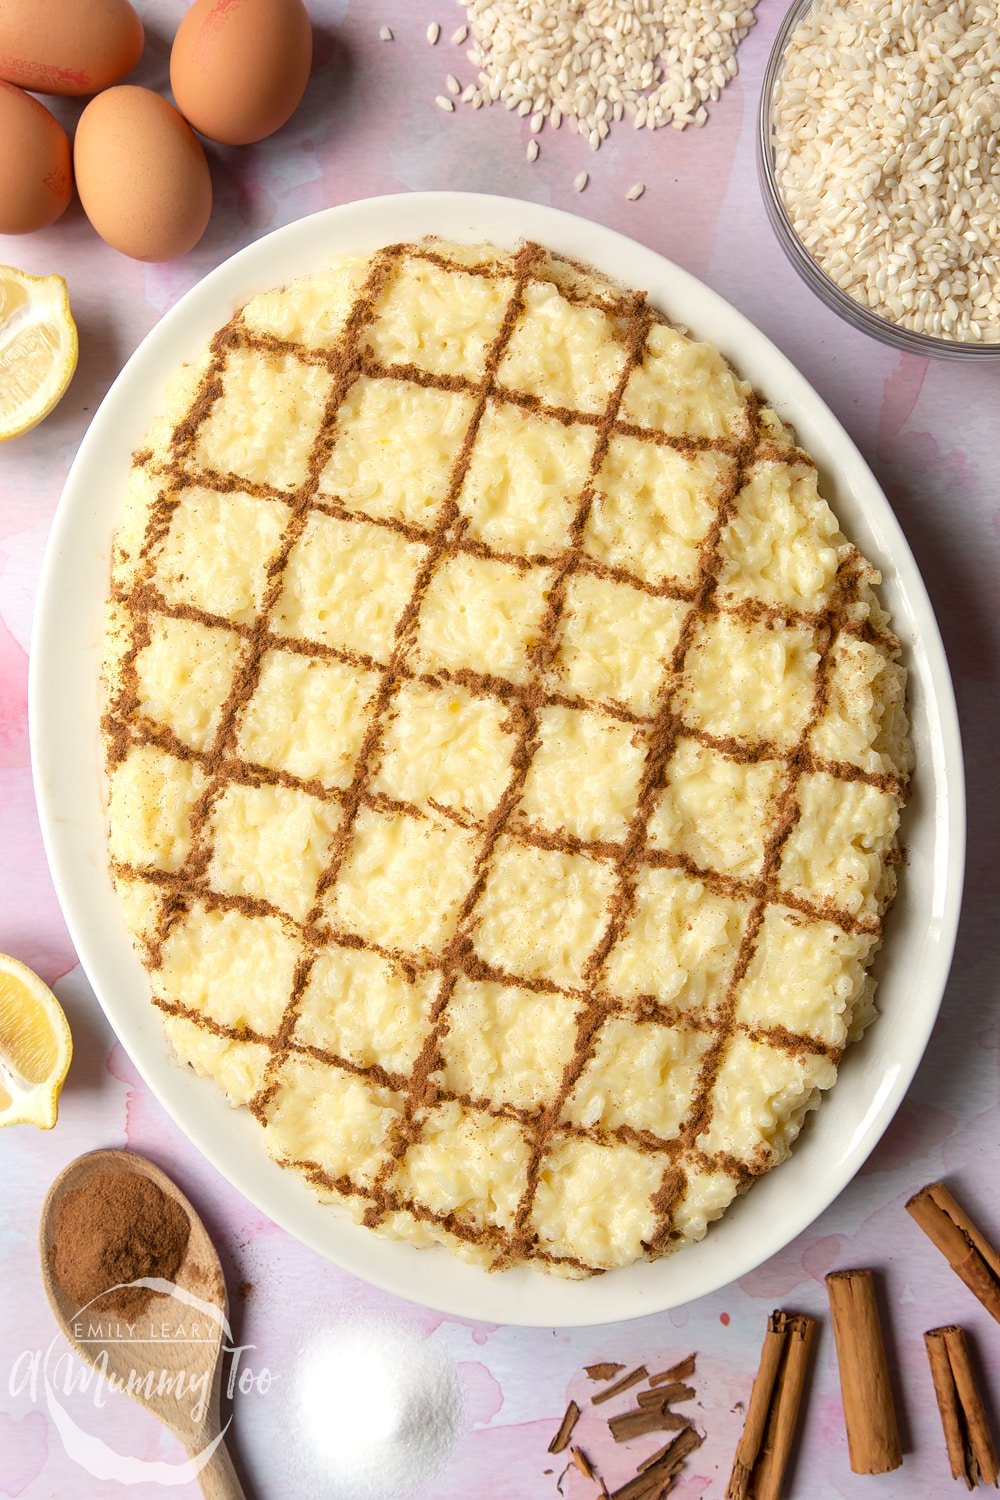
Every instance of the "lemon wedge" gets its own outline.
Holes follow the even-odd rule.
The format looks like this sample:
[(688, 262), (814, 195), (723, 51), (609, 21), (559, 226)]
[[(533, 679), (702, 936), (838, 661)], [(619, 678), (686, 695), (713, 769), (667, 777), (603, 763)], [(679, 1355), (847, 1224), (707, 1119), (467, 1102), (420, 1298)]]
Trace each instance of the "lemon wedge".
[(51, 411), (65, 393), (77, 365), (78, 351), (77, 329), (71, 313), (66, 282), (60, 275), (37, 277), (13, 267), (0, 265), (0, 442), (12, 439), (31, 429)]
[(54, 994), (29, 968), (13, 958), (0, 953), (0, 1126), (27, 1122), (47, 1130), (56, 1123), (59, 1096), (72, 1056), (72, 1038), (66, 1017)]

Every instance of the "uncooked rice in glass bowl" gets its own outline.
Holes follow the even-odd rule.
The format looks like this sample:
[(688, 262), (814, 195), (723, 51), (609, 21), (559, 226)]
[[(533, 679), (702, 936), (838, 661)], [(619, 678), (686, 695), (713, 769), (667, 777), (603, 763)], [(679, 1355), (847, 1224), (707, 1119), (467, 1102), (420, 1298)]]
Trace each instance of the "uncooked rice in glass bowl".
[(901, 349), (925, 355), (976, 360), (1000, 358), (1000, 101), (993, 81), (1000, 66), (1000, 23), (996, 6), (977, 0), (795, 0), (775, 40), (762, 85), (758, 140), (758, 167), (766, 210), (782, 247), (807, 284), (851, 325)]

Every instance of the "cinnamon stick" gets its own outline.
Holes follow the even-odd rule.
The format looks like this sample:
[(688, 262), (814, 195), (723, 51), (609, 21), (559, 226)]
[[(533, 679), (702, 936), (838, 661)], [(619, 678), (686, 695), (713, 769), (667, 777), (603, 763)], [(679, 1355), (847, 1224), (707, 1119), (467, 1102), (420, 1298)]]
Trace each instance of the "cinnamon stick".
[(834, 1331), (851, 1468), (854, 1473), (873, 1474), (891, 1471), (902, 1463), (902, 1453), (872, 1275), (870, 1270), (855, 1269), (830, 1273), (826, 1278)]
[(924, 1337), (946, 1442), (952, 1477), (963, 1480), (970, 1491), (981, 1481), (996, 1485), (1000, 1468), (986, 1412), (970, 1362), (967, 1343), (962, 1328), (952, 1325), (929, 1330)]
[(936, 1246), (945, 1256), (952, 1268), (996, 1320), (1000, 1322), (1000, 1255), (964, 1211), (944, 1184), (939, 1181), (925, 1186), (906, 1203), (907, 1210)]
[(775, 1310), (769, 1319), (756, 1376), (754, 1380), (743, 1429), (726, 1492), (726, 1500), (777, 1500), (793, 1444), (796, 1423), (816, 1322), (806, 1315)]

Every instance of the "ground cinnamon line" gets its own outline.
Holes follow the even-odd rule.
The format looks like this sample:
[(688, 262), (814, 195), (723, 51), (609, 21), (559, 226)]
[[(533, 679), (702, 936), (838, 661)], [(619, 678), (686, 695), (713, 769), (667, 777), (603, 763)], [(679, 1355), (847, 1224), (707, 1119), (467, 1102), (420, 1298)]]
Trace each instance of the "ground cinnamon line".
[[(247, 916), (273, 919), (318, 948), (332, 947), (372, 953), (399, 969), (411, 983), (416, 973), (439, 973), (444, 957), (424, 956), (382, 945), (349, 931), (332, 928), (305, 928), (281, 909), (261, 898), (217, 892), (206, 884), (197, 885), (174, 874), (112, 861), (111, 870), (120, 877), (188, 894), (191, 905), (200, 904), (208, 910), (235, 911)], [(684, 1009), (663, 1004), (650, 994), (629, 999), (602, 991), (608, 1016), (630, 1017), (640, 1023), (650, 1023), (697, 1033), (712, 1033), (715, 1021), (704, 1008)], [(578, 1002), (587, 1000), (588, 991), (564, 986), (545, 978), (514, 973), (483, 962), (475, 952), (465, 948), (456, 961), (462, 975), (470, 980), (494, 983), (538, 994), (550, 994)], [(752, 1039), (784, 1051), (827, 1056), (836, 1062), (843, 1053), (843, 1046), (778, 1026), (766, 1026), (736, 1018), (734, 1028)]]
[[(376, 294), (359, 298), (349, 318), (346, 335), (336, 348), (322, 357), (335, 376), (337, 387), (328, 400), (326, 418), (315, 441), (305, 484), (295, 492), (292, 502), (293, 513), (281, 548), (268, 569), (268, 589), (263, 608), (254, 624), (247, 629), (250, 647), (223, 714), (215, 749), (225, 745), (233, 732), (240, 706), (254, 689), (254, 673), (259, 669), (261, 655), (271, 645), (266, 625), (267, 613), (276, 598), (284, 563), (297, 535), (304, 525), (306, 516), (315, 506), (315, 495), (320, 468), (333, 444), (332, 432), (337, 409), (346, 391), (361, 372), (363, 361), (360, 339), (366, 322), (371, 318)], [(236, 319), (216, 336), (212, 344), (212, 359), (185, 420), (176, 428), (171, 441), (172, 461), (162, 472), (164, 478), (182, 485), (189, 482), (185, 470), (199, 425), (206, 419), (223, 390), (222, 376), (230, 351), (237, 347), (254, 347), (255, 342), (238, 315)], [(123, 691), (119, 696), (118, 715), (108, 717), (109, 763), (113, 765), (125, 752), (127, 736), (122, 734), (122, 724), (129, 722), (128, 708), (136, 709), (138, 704), (136, 658), (145, 638), (148, 644), (149, 620), (148, 613), (144, 620), (134, 620), (131, 647), (122, 668)], [(150, 582), (156, 549), (169, 528), (171, 516), (178, 502), (178, 494), (164, 489), (151, 511), (142, 553), (146, 569), (146, 584)], [(197, 880), (207, 866), (211, 852), (203, 837), (211, 814), (212, 800), (208, 795), (198, 807), (192, 849), (191, 867)], [(300, 961), (286, 1015), (287, 1023), (279, 1033), (274, 1052), (288, 1044), (294, 1024), (294, 1008), (304, 989), (314, 954), (307, 952)], [(164, 900), (160, 942), (185, 906), (178, 886), (174, 895), (167, 893)], [(410, 253), (410, 246), (386, 247), (376, 260), (368, 282), (377, 282), (381, 270), (387, 276), (394, 256)], [(654, 316), (641, 308), (641, 298), (624, 298), (615, 308), (618, 315), (627, 307), (632, 309), (648, 329)], [(614, 417), (609, 424), (607, 411), (602, 418), (595, 454), (603, 441), (602, 457), (614, 433)], [(627, 360), (614, 409), (619, 405), (628, 377)], [(420, 1079), (411, 1074), (410, 1083), (411, 1094), (422, 1086)], [(480, 417), (492, 393), (488, 388), (480, 402)], [(311, 914), (318, 922), (320, 892)], [(580, 1035), (577, 1043), (582, 1042), (585, 1063), (588, 1038)], [(789, 452), (777, 445), (773, 451), (788, 459)], [(627, 854), (623, 852), (615, 857), (627, 868)], [(647, 438), (651, 435), (644, 428), (631, 435)], [(754, 451), (766, 451), (766, 445), (758, 441)], [(525, 744), (531, 739), (527, 727), (522, 737)], [(613, 932), (598, 968), (614, 940)], [(466, 448), (471, 451), (471, 441), (467, 433)], [(441, 552), (446, 552), (451, 543), (450, 537)], [(138, 454), (137, 460), (146, 461), (146, 454)], [(283, 502), (289, 503), (289, 495), (282, 493)], [(155, 947), (150, 952), (151, 959), (157, 957)], [(692, 1154), (698, 1157), (697, 1148), (692, 1144)], [(557, 609), (551, 621), (553, 625), (559, 614)], [(852, 768), (851, 779), (856, 779), (856, 768)], [(698, 602), (705, 603), (703, 589)], [(598, 1026), (603, 1019), (602, 1015), (595, 1018)], [(595, 1026), (588, 1040), (592, 1045)], [(537, 253), (537, 247), (529, 253), (529, 258)], [(327, 889), (337, 877), (334, 872)], [(656, 777), (652, 776), (649, 783), (655, 785)], [(531, 708), (521, 702), (522, 710)], [(747, 1164), (738, 1164), (744, 1172)], [(270, 1068), (276, 1055), (273, 1051)], [(237, 481), (235, 487), (245, 487)], [(350, 946), (365, 946), (362, 942)], [(563, 580), (570, 570), (567, 566)], [(634, 844), (642, 844), (640, 837)]]
[[(467, 668), (432, 667), (417, 669), (403, 667), (399, 671), (400, 680), (438, 687), (445, 685), (461, 687), (474, 696), (507, 704), (528, 702), (530, 688), (512, 679), (495, 677)], [(113, 595), (116, 602), (139, 614), (158, 614), (170, 619), (185, 620), (244, 639), (253, 638), (254, 627), (182, 602), (171, 602), (152, 583), (144, 582), (131, 591)], [(755, 764), (765, 761), (782, 762), (788, 754), (771, 741), (745, 741), (734, 736), (719, 736), (690, 724), (679, 715), (679, 738), (692, 740), (740, 764)], [(264, 650), (335, 661), (378, 676), (385, 665), (374, 657), (345, 648), (266, 630), (263, 637)], [(904, 796), (909, 779), (883, 772), (867, 771), (853, 763), (829, 760), (807, 749), (802, 756), (803, 770), (850, 782), (862, 782), (899, 797)], [(551, 691), (547, 694), (544, 707), (563, 707), (592, 713), (646, 729), (655, 725), (655, 715), (638, 714), (619, 702)], [(139, 725), (145, 733), (171, 734), (168, 729), (145, 720), (136, 710), (126, 722)], [(182, 758), (204, 757), (209, 753), (197, 750), (175, 737), (176, 753)], [(106, 716), (106, 727), (114, 727), (119, 717), (112, 708)], [(717, 609), (716, 613), (736, 615), (738, 610)]]
[[(344, 339), (335, 352), (336, 364), (330, 364), (333, 381), (309, 458), (305, 480), (289, 503), (289, 517), (277, 549), (267, 565), (265, 594), (221, 713), (209, 760), (210, 781), (189, 817), (191, 843), (183, 868), (186, 874), (197, 877), (207, 866), (212, 851), (204, 840), (213, 808), (226, 783), (218, 768), (235, 733), (240, 709), (253, 693), (263, 654), (267, 617), (280, 594), (283, 572), (292, 547), (304, 527), (311, 498), (332, 445), (336, 412), (353, 382), (357, 339), (366, 321), (373, 315), (375, 302), (391, 270), (394, 255), (388, 249), (374, 256), (365, 285), (348, 316)], [(212, 340), (212, 359), (184, 419), (174, 428), (169, 447), (171, 458), (166, 477), (183, 465), (195, 442), (198, 431), (224, 393), (223, 375), (230, 351), (239, 345), (242, 316), (239, 312)], [(157, 552), (180, 496), (163, 490), (152, 508), (140, 553), (139, 580), (150, 582)], [(155, 970), (169, 931), (184, 907), (176, 898), (165, 902), (155, 938), (147, 950)], [(135, 636), (120, 668), (124, 696), (135, 713), (139, 702)], [(114, 706), (119, 716), (127, 717), (120, 702)], [(148, 614), (142, 627), (148, 639)]]
[[(553, 1129), (553, 1137), (584, 1139), (602, 1146), (621, 1144), (647, 1155), (659, 1155), (675, 1161), (683, 1150), (678, 1140), (659, 1137), (654, 1132), (625, 1125), (610, 1127), (584, 1126), (563, 1117)], [(287, 1044), (288, 1054), (306, 1058), (396, 1092), (404, 1091), (408, 1076), (374, 1063), (362, 1063), (317, 1045), (293, 1037)], [(150, 1002), (164, 1014), (185, 1021), (210, 1034), (239, 1043), (273, 1049), (274, 1038), (245, 1025), (227, 1025), (181, 1002), (153, 994)], [(468, 1112), (509, 1120), (530, 1129), (537, 1123), (538, 1112), (495, 1102), (432, 1080), (426, 1096), (435, 1103), (459, 1102)], [(726, 1172), (739, 1188), (770, 1168), (767, 1159), (743, 1161), (720, 1151), (709, 1155), (695, 1148), (683, 1148), (687, 1161), (705, 1170)], [(352, 1195), (372, 1197), (369, 1188), (355, 1187)]]
[[(581, 969), (590, 994), (578, 1020), (574, 1054), (565, 1067), (554, 1099), (537, 1124), (526, 1169), (526, 1180), (511, 1228), (510, 1260), (516, 1259), (531, 1238), (530, 1219), (541, 1166), (551, 1134), (562, 1113), (569, 1094), (592, 1055), (598, 1033), (608, 1010), (598, 987), (605, 960), (622, 929), (626, 915), (622, 903), (648, 814), (651, 789), (663, 765), (658, 729), (655, 725), (649, 739), (640, 791), (621, 852), (616, 856), (617, 888), (609, 902), (606, 928)], [(609, 399), (591, 458), (590, 476), (584, 488), (570, 534), (574, 547), (579, 549), (596, 493), (596, 482), (611, 439), (611, 427), (618, 414), (631, 375), (641, 363), (653, 317), (643, 299), (637, 295), (624, 337), (626, 356), (616, 386)], [(566, 571), (550, 593), (550, 616), (553, 629), (563, 607)], [(555, 654), (550, 645), (547, 656), (538, 662), (542, 670)]]
[[(178, 500), (186, 489), (206, 489), (223, 494), (242, 493), (289, 507), (297, 492), (259, 483), (235, 474), (203, 468), (191, 471), (175, 468), (168, 471), (153, 469), (154, 474), (169, 472), (172, 499)], [(309, 501), (310, 510), (345, 522), (390, 531), (417, 545), (430, 546), (435, 529), (394, 515), (374, 514), (340, 496), (317, 493)], [(580, 550), (572, 561), (572, 572), (591, 575), (655, 597), (685, 602), (693, 598), (697, 589), (667, 576), (658, 581)], [(751, 622), (761, 621), (808, 629), (820, 628), (825, 623), (826, 611), (799, 609), (751, 596), (724, 593), (723, 602), (714, 601), (712, 610)], [(561, 553), (526, 553), (500, 548), (468, 532), (450, 540), (449, 554), (468, 555), (510, 566), (521, 573), (558, 564)], [(879, 629), (871, 621), (846, 619), (841, 622), (842, 635), (876, 644), (891, 653), (899, 649), (896, 637)], [(747, 473), (759, 460), (767, 445), (759, 440)], [(221, 625), (238, 628), (221, 616)], [(474, 514), (463, 513), (471, 523)]]
[[(625, 1125), (610, 1127), (584, 1126), (563, 1117), (553, 1129), (553, 1138), (579, 1138), (603, 1146), (621, 1144), (647, 1155), (659, 1155), (675, 1161), (682, 1151), (678, 1140), (659, 1137), (654, 1132)], [(376, 1063), (362, 1063), (321, 1046), (293, 1037), (287, 1043), (288, 1054), (308, 1059), (399, 1093), (405, 1090), (408, 1076)], [(273, 1049), (274, 1038), (245, 1025), (227, 1025), (179, 1001), (153, 994), (150, 1002), (164, 1014), (187, 1022), (208, 1033), (237, 1043)], [(494, 1101), (431, 1080), (433, 1103), (457, 1102), (468, 1112), (509, 1120), (530, 1129), (537, 1121), (538, 1112)], [(738, 1186), (748, 1184), (754, 1177), (768, 1170), (768, 1161), (743, 1161), (720, 1152), (710, 1155), (695, 1149), (684, 1148), (690, 1164), (709, 1170), (726, 1172)], [(355, 1188), (355, 1196), (371, 1196), (367, 1188)]]
[[(858, 917), (836, 906), (833, 901), (815, 902), (784, 886), (768, 890), (761, 877), (741, 877), (700, 865), (683, 852), (646, 846), (637, 853), (638, 866), (675, 869), (719, 895), (742, 901), (763, 900), (807, 916), (812, 922), (826, 921), (852, 935), (882, 936), (881, 916)], [(227, 778), (228, 783), (256, 787), (269, 785), (297, 791), (328, 805), (345, 805), (349, 790), (234, 756), (219, 763), (207, 753), (194, 749), (168, 729), (153, 722), (135, 719), (125, 727), (126, 738), (136, 747), (152, 744), (180, 760), (209, 765)], [(561, 828), (551, 831), (536, 826), (519, 813), (504, 829), (504, 838), (515, 844), (607, 862), (620, 859), (624, 845), (620, 840), (584, 839)], [(486, 829), (484, 821), (429, 798), (428, 809), (382, 791), (361, 791), (360, 806), (382, 813), (435, 822), (433, 815), (481, 837)], [(299, 928), (299, 922), (281, 909), (267, 905), (268, 913), (278, 915)], [(157, 867), (149, 867), (148, 879), (154, 877)]]
[[(358, 756), (341, 826), (336, 835), (333, 856), (319, 881), (314, 909), (318, 921), (326, 899), (333, 890), (348, 849), (364, 786), (377, 764), (385, 715), (396, 689), (399, 669), (411, 648), (423, 599), (439, 560), (448, 555), (453, 530), (460, 522), (457, 498), (464, 479), (498, 365), (520, 315), (525, 275), (538, 254), (537, 247), (527, 246), (517, 254), (514, 290), (496, 337), (485, 360), (482, 385), (457, 454), (432, 543), (417, 572), (410, 598), (395, 626), (393, 651), (383, 673)], [(431, 1032), (413, 1066), (404, 1094), (401, 1116), (394, 1129), (390, 1147), (373, 1185), (373, 1205), (364, 1216), (366, 1224), (373, 1228), (379, 1216), (377, 1207), (379, 1191), (395, 1167), (397, 1143), (409, 1134), (408, 1127), (426, 1084), (426, 1058), (437, 1023), (450, 995), (447, 965), (442, 965), (439, 995), (430, 1015)], [(278, 1047), (269, 1065), (270, 1080), (250, 1105), (261, 1116), (275, 1088), (284, 1044), (291, 1038), (304, 981), (293, 994), (283, 1018)], [(473, 889), (486, 878), (483, 874), (501, 825), (492, 839), (487, 829), (473, 875)]]
[[(745, 473), (759, 438), (759, 400), (752, 392), (746, 403), (744, 413), (745, 430), (741, 447), (734, 453), (731, 477), (718, 496), (715, 517), (703, 540), (699, 556), (698, 597), (685, 621), (674, 653), (672, 677), (665, 688), (664, 714), (671, 711), (687, 653), (705, 601), (711, 601), (718, 585), (719, 543), (745, 481)], [(693, 1147), (711, 1117), (711, 1094), (720, 1060), (731, 1038), (736, 1002), (727, 1010), (728, 998), (736, 993), (732, 976), (726, 993), (714, 1016), (713, 1040), (702, 1062), (698, 1082), (678, 1134), (687, 1147)], [(663, 1247), (671, 1234), (673, 1212), (686, 1190), (687, 1178), (682, 1163), (668, 1169), (652, 1199), (658, 1222), (650, 1238), (650, 1248), (655, 1251)], [(768, 843), (765, 839), (760, 878), (766, 879)], [(741, 945), (734, 972), (739, 971)], [(747, 920), (748, 928), (753, 920), (752, 911)]]
[[(440, 1064), (440, 1039), (447, 1025), (446, 1010), (459, 975), (461, 957), (470, 943), (467, 929), (484, 886), (493, 852), (511, 811), (515, 808), (536, 746), (536, 711), (531, 704), (521, 704), (519, 732), (511, 756), (509, 782), (486, 823), (472, 874), (472, 883), (458, 910), (454, 933), (441, 959), (439, 993), (428, 1018), (429, 1030), (411, 1071), (400, 1118), (395, 1124), (388, 1150), (373, 1184), (374, 1203), (365, 1214), (364, 1223), (374, 1228), (384, 1213), (379, 1197), (409, 1146), (418, 1138), (424, 1121), (417, 1118), (423, 1102), (434, 1095), (430, 1077)], [(527, 247), (514, 259), (519, 270), (505, 315), (485, 361), (482, 384), (463, 444), (455, 463), (443, 513), (448, 534), (465, 529), (459, 512), (458, 497), (467, 471), (478, 430), (490, 396), (498, 366), (521, 313), (526, 277), (538, 255), (538, 247)]]
[[(434, 1210), (420, 1200), (398, 1191), (382, 1188), (378, 1200), (385, 1211), (408, 1212), (416, 1220), (442, 1229), (464, 1243), (491, 1246), (500, 1251), (505, 1243), (504, 1230), (494, 1225), (473, 1226), (456, 1211)], [(371, 1199), (371, 1188), (354, 1181), (347, 1173), (335, 1177), (313, 1160), (284, 1157), (280, 1164), (299, 1173), (314, 1187), (344, 1198)], [(601, 1273), (572, 1255), (556, 1255), (536, 1246), (531, 1257), (534, 1262), (587, 1276)]]
[[(748, 917), (724, 999), (719, 1010), (716, 1037), (703, 1060), (700, 1081), (680, 1133), (687, 1146), (693, 1146), (711, 1123), (713, 1108), (712, 1095), (723, 1056), (731, 1036), (739, 988), (753, 956), (769, 901), (761, 898)], [(767, 838), (760, 876), (766, 890), (776, 879), (783, 848), (801, 814), (797, 790), (803, 772), (801, 762), (807, 751), (809, 738), (824, 709), (829, 689), (829, 674), (833, 648), (838, 635), (836, 613), (815, 669), (813, 702), (797, 744), (786, 760), (785, 786), (772, 809), (773, 827)], [(651, 1241), (653, 1249), (660, 1249), (674, 1234), (673, 1216), (686, 1188), (686, 1177), (679, 1168), (667, 1171), (657, 1204), (661, 1222)], [(855, 598), (860, 577), (853, 553), (842, 563), (836, 579), (840, 612), (846, 614)]]
[[(386, 1179), (420, 1132), (413, 1124), (420, 1090), (426, 1088), (429, 1076), (438, 1066), (441, 1031), (446, 1027), (445, 1010), (453, 990), (463, 952), (471, 943), (475, 909), (484, 886), (494, 847), (518, 803), (538, 744), (538, 711), (546, 699), (543, 675), (555, 653), (554, 637), (562, 616), (570, 560), (578, 549), (595, 492), (593, 485), (607, 446), (607, 434), (599, 429), (591, 458), (590, 469), (569, 533), (570, 543), (551, 579), (537, 641), (529, 653), (533, 674), (527, 702), (521, 705), (521, 730), (511, 756), (510, 779), (486, 827), (471, 889), (459, 909), (454, 936), (446, 949), (440, 1003), (431, 1016), (431, 1029), (413, 1071), (411, 1087), (389, 1156), (376, 1178), (376, 1187)], [(535, 1136), (526, 1170), (526, 1184), (509, 1234), (510, 1248), (499, 1262), (516, 1256), (534, 1195), (540, 1142), (549, 1115), (547, 1111), (531, 1132)], [(626, 357), (619, 381), (608, 405), (609, 417), (616, 411), (633, 363), (639, 359), (649, 325), (637, 298), (626, 338)], [(499, 364), (521, 308), (523, 285), (519, 282), (506, 318), (487, 359), (479, 413), (482, 417)], [(476, 433), (471, 431), (465, 466), (456, 468), (450, 499), (457, 517), (458, 497)], [(528, 254), (528, 264), (537, 258), (538, 246)], [(364, 1222), (373, 1227), (375, 1220), (370, 1211)]]

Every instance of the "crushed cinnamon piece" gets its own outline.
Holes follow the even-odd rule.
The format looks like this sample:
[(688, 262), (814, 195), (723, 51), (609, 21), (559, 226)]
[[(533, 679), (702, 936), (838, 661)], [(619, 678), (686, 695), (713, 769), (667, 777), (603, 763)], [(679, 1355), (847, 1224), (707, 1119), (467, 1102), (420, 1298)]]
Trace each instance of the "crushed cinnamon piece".
[(692, 1399), (696, 1394), (695, 1388), (679, 1381), (640, 1393), (637, 1398), (639, 1404), (644, 1406), (669, 1405), (675, 1402), (683, 1402)]
[(574, 1428), (581, 1414), (581, 1409), (575, 1401), (570, 1401), (567, 1407), (558, 1431), (549, 1446), (548, 1452), (554, 1454), (564, 1451), (568, 1444)]
[(684, 1359), (667, 1369), (657, 1373), (649, 1377), (649, 1386), (654, 1387), (659, 1386), (665, 1383), (685, 1380), (695, 1372), (696, 1355), (692, 1353)]
[(573, 1462), (584, 1477), (590, 1479), (595, 1476), (595, 1471), (591, 1462), (582, 1449), (574, 1446), (570, 1450)]
[(652, 1497), (666, 1494), (688, 1455), (701, 1445), (703, 1438), (693, 1427), (688, 1426), (628, 1482), (613, 1492), (609, 1500), (652, 1500)]
[(609, 1420), (608, 1426), (616, 1443), (622, 1443), (650, 1432), (679, 1430), (689, 1425), (688, 1418), (672, 1412), (664, 1406), (643, 1405), (632, 1409)]
[(637, 1384), (647, 1379), (648, 1371), (643, 1364), (633, 1370), (612, 1385), (608, 1387), (593, 1398), (593, 1404), (596, 1405), (608, 1400)]

